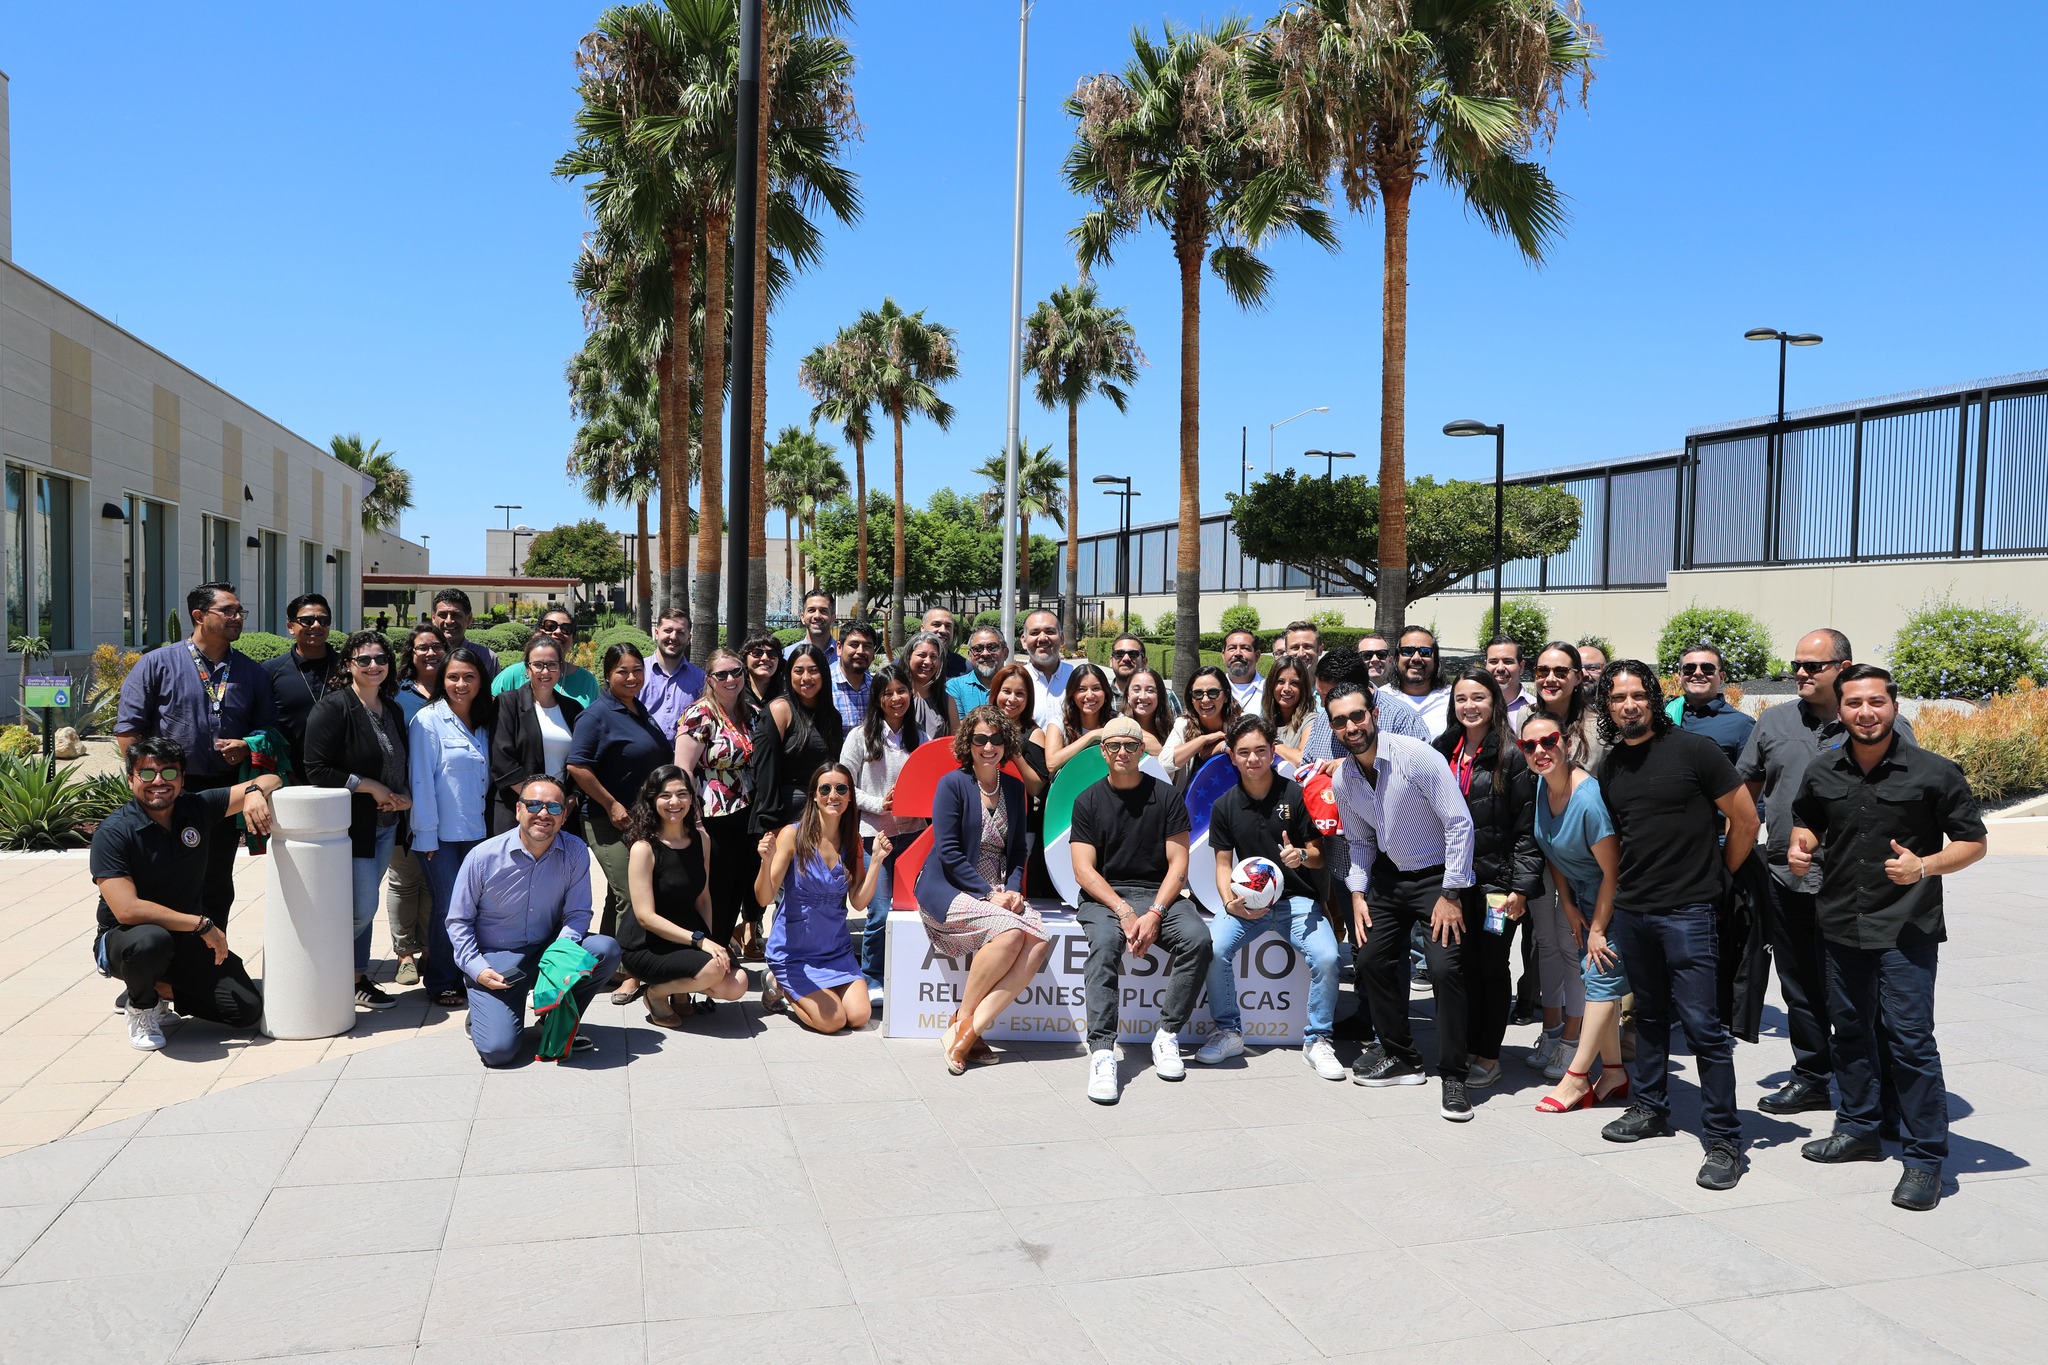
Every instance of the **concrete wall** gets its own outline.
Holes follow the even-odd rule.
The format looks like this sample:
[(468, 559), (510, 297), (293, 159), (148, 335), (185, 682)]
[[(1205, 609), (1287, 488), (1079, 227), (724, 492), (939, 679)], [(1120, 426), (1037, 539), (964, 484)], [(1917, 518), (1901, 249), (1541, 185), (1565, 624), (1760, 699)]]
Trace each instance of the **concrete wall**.
[(387, 532), (374, 532), (365, 534), (361, 571), (388, 574), (427, 574), (431, 572), (428, 547)]

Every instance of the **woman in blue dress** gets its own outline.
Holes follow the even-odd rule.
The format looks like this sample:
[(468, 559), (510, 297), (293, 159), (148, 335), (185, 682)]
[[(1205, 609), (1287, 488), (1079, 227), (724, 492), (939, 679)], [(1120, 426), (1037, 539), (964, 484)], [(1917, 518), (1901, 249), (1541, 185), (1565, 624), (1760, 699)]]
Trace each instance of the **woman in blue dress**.
[(769, 971), (761, 999), (765, 1011), (789, 1010), (802, 1025), (825, 1034), (866, 1027), (871, 1010), (867, 987), (847, 926), (848, 907), (865, 910), (875, 895), (879, 872), (891, 849), (886, 834), (875, 835), (871, 854), (864, 860), (850, 770), (840, 762), (828, 762), (816, 768), (806, 785), (806, 799), (799, 821), (762, 836), (759, 846), (761, 868), (755, 880), (756, 901), (766, 907), (785, 887), (764, 951)]
[[(1582, 957), (1585, 1005), (1577, 1051), (1555, 1089), (1535, 1106), (1542, 1113), (1562, 1113), (1614, 1099), (1627, 1100), (1630, 1082), (1622, 1064), (1618, 1026), (1621, 1004), (1630, 989), (1618, 951), (1608, 942), (1619, 864), (1618, 840), (1597, 780), (1570, 757), (1568, 740), (1557, 717), (1539, 708), (1528, 713), (1517, 741), (1538, 781), (1534, 826), (1535, 841), (1553, 869), (1557, 898)], [(1595, 1059), (1601, 1068), (1597, 1083), (1591, 1077)]]

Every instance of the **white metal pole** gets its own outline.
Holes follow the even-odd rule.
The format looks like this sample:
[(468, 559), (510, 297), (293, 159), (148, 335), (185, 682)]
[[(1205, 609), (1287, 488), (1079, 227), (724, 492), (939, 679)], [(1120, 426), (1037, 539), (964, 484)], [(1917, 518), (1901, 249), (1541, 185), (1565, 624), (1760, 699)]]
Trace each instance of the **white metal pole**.
[(1018, 576), (1017, 542), (1021, 382), (1022, 361), (1024, 213), (1028, 31), (1031, 0), (1020, 0), (1013, 236), (1012, 286), (1004, 495), (1001, 622), (1006, 648), (1015, 648), (1018, 641), (1016, 611)]

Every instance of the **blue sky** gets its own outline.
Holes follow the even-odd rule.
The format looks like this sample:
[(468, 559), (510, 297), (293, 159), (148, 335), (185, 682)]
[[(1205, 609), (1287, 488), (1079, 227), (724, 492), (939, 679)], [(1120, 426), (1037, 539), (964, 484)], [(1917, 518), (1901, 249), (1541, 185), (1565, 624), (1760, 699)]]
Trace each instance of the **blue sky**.
[[(545, 526), (586, 511), (561, 474), (571, 429), (560, 368), (581, 334), (567, 275), (583, 225), (579, 192), (547, 174), (571, 134), (573, 51), (597, 4), (98, 5), (22, 0), (0, 36), (0, 65), (12, 78), (15, 260), (312, 439), (355, 429), (397, 448), (417, 479), (407, 535), (431, 534), (437, 570), (477, 570), (494, 502), (523, 502), (522, 519)], [(1408, 400), (1410, 470), (1487, 477), (1491, 451), (1437, 434), (1452, 417), (1507, 422), (1511, 471), (1675, 447), (1689, 426), (1770, 409), (1775, 351), (1740, 339), (1755, 324), (1822, 332), (1827, 344), (1792, 355), (1791, 407), (2042, 367), (2048, 272), (2038, 248), (2048, 200), (2039, 154), (2038, 57), (2048, 46), (2048, 6), (1977, 3), (1930, 11), (1902, 3), (1596, 4), (1607, 51), (1586, 110), (1566, 114), (1549, 164), (1572, 201), (1573, 222), (1544, 269), (1531, 269), (1429, 184), (1414, 201)], [(770, 429), (809, 413), (793, 377), (802, 352), (886, 294), (958, 329), (964, 358), (952, 430), (910, 429), (906, 457), (915, 501), (1002, 447), (1017, 13), (993, 0), (867, 0), (852, 32), (864, 139), (852, 149), (868, 209), (776, 315), (768, 383)], [(1203, 503), (1212, 510), (1237, 486), (1240, 427), (1263, 470), (1266, 424), (1315, 404), (1332, 408), (1281, 431), (1281, 461), (1309, 446), (1377, 453), (1380, 222), (1349, 218), (1338, 255), (1298, 243), (1276, 245), (1270, 306), (1241, 314), (1212, 282), (1204, 291)], [(1057, 175), (1072, 129), (1058, 105), (1081, 76), (1124, 64), (1131, 26), (1196, 22), (1231, 10), (1110, 0), (1045, 0), (1033, 20), (1025, 304), (1075, 274), (1064, 234), (1080, 210)], [(1127, 307), (1151, 359), (1124, 417), (1101, 403), (1082, 412), (1083, 472), (1133, 472), (1145, 521), (1170, 516), (1176, 487), (1178, 299), (1167, 242), (1156, 232), (1134, 239), (1098, 278), (1106, 300)], [(1063, 422), (1028, 403), (1026, 435), (1061, 441)], [(1110, 527), (1114, 503), (1085, 493), (1083, 529)]]

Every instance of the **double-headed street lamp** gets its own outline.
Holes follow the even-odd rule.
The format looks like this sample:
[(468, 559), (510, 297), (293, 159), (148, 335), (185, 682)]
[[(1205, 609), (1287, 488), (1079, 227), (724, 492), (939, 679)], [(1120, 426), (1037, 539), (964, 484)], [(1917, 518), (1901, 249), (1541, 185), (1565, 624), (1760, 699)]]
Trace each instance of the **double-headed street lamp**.
[(1280, 421), (1269, 424), (1269, 474), (1274, 473), (1275, 447), (1274, 435), (1278, 428), (1313, 413), (1328, 413), (1328, 406), (1316, 406), (1302, 411)]
[(1355, 453), (1347, 451), (1335, 451), (1311, 449), (1303, 452), (1305, 458), (1321, 457), (1326, 459), (1326, 480), (1334, 480), (1334, 460), (1339, 459), (1356, 459)]
[(1775, 557), (1778, 529), (1775, 523), (1778, 500), (1775, 495), (1778, 481), (1782, 476), (1786, 373), (1788, 348), (1792, 346), (1806, 347), (1821, 344), (1824, 338), (1814, 333), (1788, 333), (1780, 329), (1759, 327), (1744, 332), (1744, 339), (1752, 341), (1777, 341), (1779, 348), (1776, 418), (1767, 446), (1766, 543), (1766, 557)]
[(1496, 441), (1496, 460), (1494, 512), (1493, 554), (1492, 631), (1497, 635), (1501, 628), (1504, 509), (1504, 424), (1488, 425), (1474, 420), (1465, 419), (1447, 423), (1442, 429), (1445, 435), (1454, 437), (1493, 436)]
[(1129, 570), (1130, 500), (1143, 494), (1131, 488), (1132, 480), (1129, 476), (1097, 475), (1092, 481), (1099, 485), (1121, 485), (1104, 489), (1104, 495), (1122, 498), (1121, 507), (1118, 570), (1123, 602), (1123, 629), (1130, 631), (1130, 575)]

